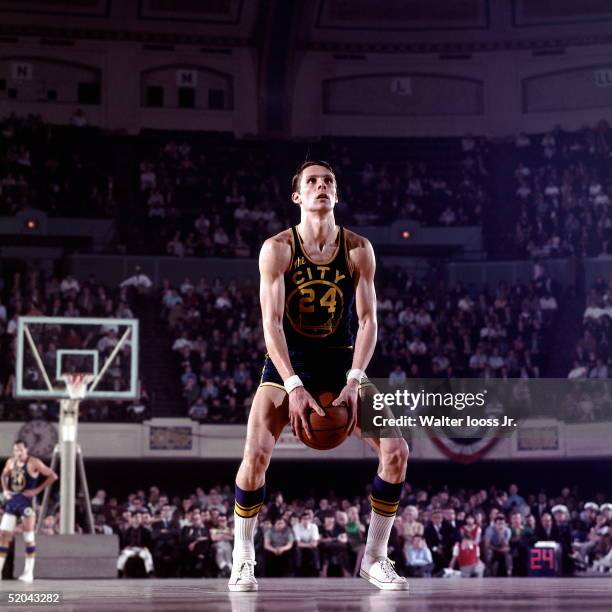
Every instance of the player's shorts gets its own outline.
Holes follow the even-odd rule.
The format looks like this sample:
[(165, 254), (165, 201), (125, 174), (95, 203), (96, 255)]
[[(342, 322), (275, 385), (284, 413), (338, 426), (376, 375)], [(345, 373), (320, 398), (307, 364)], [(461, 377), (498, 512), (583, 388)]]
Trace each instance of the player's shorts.
[(34, 515), (33, 498), (26, 497), (20, 493), (16, 494), (13, 494), (9, 500), (5, 504), (4, 511), (8, 514), (12, 514), (18, 517), (28, 517)]
[[(329, 348), (315, 351), (301, 351), (289, 350), (290, 361), (295, 372), (300, 378), (308, 392), (312, 394), (325, 391), (329, 391), (335, 394), (339, 394), (346, 384), (346, 377), (352, 366), (353, 348)], [(261, 378), (260, 385), (269, 385), (279, 387), (284, 390), (283, 380), (268, 354), (266, 354)], [(372, 384), (365, 378), (361, 383), (360, 387)]]

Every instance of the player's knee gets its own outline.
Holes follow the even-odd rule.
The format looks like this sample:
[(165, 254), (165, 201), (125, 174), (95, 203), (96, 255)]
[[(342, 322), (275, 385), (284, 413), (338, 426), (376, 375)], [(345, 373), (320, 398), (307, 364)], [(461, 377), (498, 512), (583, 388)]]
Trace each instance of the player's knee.
[(409, 452), (407, 443), (402, 439), (396, 439), (393, 444), (386, 448), (381, 448), (381, 453), (383, 462), (388, 468), (400, 470), (405, 469), (408, 460)]
[(262, 447), (253, 447), (245, 450), (243, 461), (246, 468), (251, 472), (260, 473), (265, 472), (270, 462), (271, 452)]
[(14, 514), (10, 514), (6, 512), (2, 516), (0, 523), (0, 533), (4, 533), (3, 537), (6, 538), (11, 539), (16, 528), (17, 518)]

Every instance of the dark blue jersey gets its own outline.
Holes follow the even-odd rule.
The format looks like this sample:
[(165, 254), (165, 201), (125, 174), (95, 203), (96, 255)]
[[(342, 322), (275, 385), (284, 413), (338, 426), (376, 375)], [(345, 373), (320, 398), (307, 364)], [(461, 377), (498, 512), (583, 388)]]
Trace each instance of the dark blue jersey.
[(22, 516), (28, 517), (33, 515), (33, 506), (34, 498), (23, 496), (23, 492), (36, 488), (38, 477), (32, 477), (28, 472), (27, 467), (30, 457), (26, 461), (22, 466), (18, 466), (16, 461), (13, 462), (13, 466), (9, 474), (9, 489), (12, 494), (10, 498), (6, 503), (4, 508), (6, 513), (15, 515), (18, 517)]
[(354, 340), (351, 328), (351, 319), (355, 295), (354, 280), (349, 267), (344, 228), (339, 227), (338, 242), (333, 256), (326, 262), (314, 262), (306, 254), (296, 227), (292, 227), (293, 243), (291, 266), (284, 275), (285, 289), (285, 306), (283, 320), (284, 331), (289, 350), (296, 351), (309, 351), (328, 348), (352, 348)]
[(17, 494), (29, 489), (34, 489), (37, 484), (38, 477), (35, 478), (30, 475), (27, 469), (27, 465), (29, 461), (30, 457), (28, 457), (22, 466), (18, 466), (16, 461), (13, 462), (13, 466), (9, 475), (9, 490), (13, 493)]

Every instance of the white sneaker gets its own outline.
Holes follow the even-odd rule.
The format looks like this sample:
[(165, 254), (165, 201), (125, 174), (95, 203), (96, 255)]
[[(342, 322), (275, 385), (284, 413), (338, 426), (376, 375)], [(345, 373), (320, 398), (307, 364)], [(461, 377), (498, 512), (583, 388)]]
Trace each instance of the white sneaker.
[(20, 576), (19, 576), (18, 580), (23, 582), (26, 583), (32, 583), (34, 579), (33, 574), (34, 573), (24, 573)]
[(360, 572), (360, 576), (364, 578), (369, 582), (380, 589), (385, 590), (403, 590), (408, 589), (408, 583), (406, 578), (398, 575), (394, 568), (394, 562), (386, 557), (381, 557), (370, 563), (367, 559), (365, 554), (361, 563)]
[(254, 567), (256, 562), (252, 560), (243, 560), (234, 563), (232, 569), (231, 575), (228, 584), (228, 589), (231, 591), (258, 591), (258, 584), (254, 574)]

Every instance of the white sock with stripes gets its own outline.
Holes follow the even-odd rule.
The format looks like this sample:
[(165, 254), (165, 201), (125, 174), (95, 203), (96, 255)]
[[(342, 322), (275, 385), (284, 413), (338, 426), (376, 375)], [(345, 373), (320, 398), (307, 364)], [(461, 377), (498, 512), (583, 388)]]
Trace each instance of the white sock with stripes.
[(387, 546), (393, 524), (396, 516), (389, 517), (383, 516), (372, 510), (369, 530), (367, 536), (365, 555), (371, 563), (378, 558), (387, 556)]
[(242, 560), (255, 560), (254, 535), (257, 522), (257, 515), (249, 518), (243, 518), (234, 512), (234, 541), (233, 556), (234, 562), (239, 559)]

